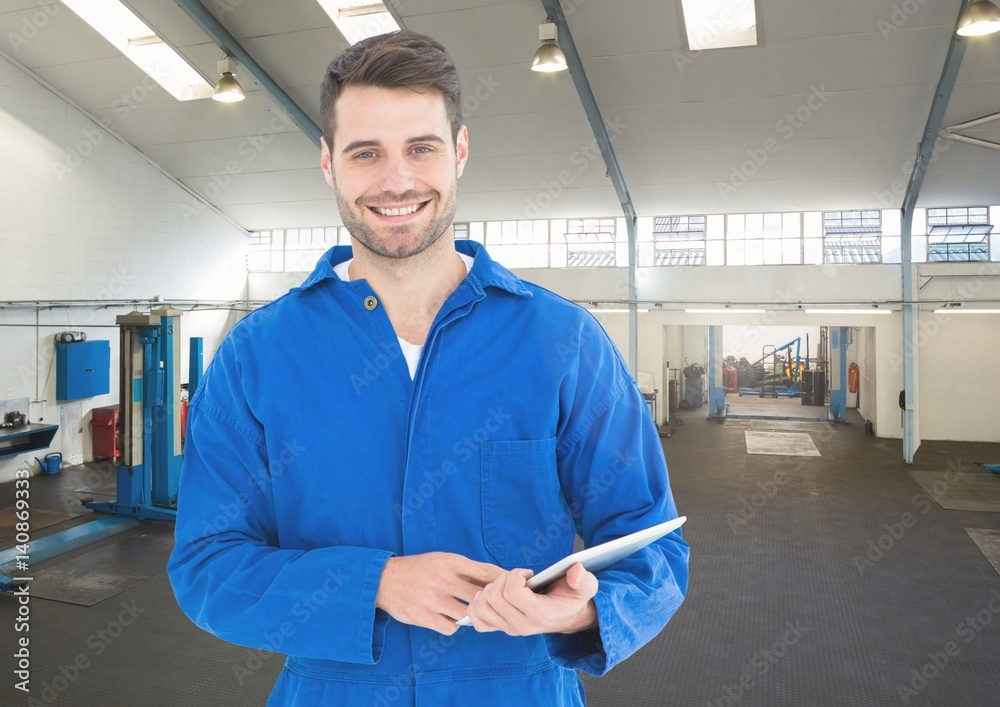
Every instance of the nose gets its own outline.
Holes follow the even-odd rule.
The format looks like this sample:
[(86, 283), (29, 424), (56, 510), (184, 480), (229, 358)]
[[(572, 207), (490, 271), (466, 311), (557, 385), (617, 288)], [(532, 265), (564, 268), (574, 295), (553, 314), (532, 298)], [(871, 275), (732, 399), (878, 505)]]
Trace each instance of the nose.
[(413, 169), (404, 156), (394, 156), (385, 158), (383, 171), (380, 187), (384, 192), (399, 194), (413, 190), (414, 186)]

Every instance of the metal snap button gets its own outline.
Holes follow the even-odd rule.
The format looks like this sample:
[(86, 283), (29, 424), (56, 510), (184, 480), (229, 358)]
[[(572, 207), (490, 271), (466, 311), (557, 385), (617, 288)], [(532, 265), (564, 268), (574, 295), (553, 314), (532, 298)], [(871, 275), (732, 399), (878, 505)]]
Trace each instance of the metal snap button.
[(364, 301), (364, 305), (366, 309), (370, 311), (375, 309), (378, 303), (376, 298), (373, 296), (367, 296)]

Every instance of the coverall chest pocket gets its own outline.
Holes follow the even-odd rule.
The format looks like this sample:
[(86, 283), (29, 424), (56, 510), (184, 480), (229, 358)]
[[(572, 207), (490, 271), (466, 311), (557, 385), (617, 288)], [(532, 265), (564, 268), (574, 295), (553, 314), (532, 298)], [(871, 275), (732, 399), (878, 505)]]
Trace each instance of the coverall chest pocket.
[(501, 565), (508, 569), (519, 567), (540, 570), (572, 552), (575, 527), (560, 486), (556, 458), (556, 438), (541, 440), (488, 441), (482, 443), (482, 504), (485, 547)]

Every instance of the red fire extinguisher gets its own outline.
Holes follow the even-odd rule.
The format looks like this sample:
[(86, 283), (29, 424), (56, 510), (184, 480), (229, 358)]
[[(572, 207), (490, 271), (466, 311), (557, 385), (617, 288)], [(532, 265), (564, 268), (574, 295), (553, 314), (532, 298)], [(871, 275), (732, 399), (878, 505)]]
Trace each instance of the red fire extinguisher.
[(185, 395), (181, 398), (180, 405), (181, 438), (184, 441), (186, 434), (186, 425), (188, 414), (188, 408), (189, 404), (187, 396)]
[(848, 375), (849, 393), (857, 393), (859, 388), (860, 376), (860, 370), (856, 362), (849, 365)]

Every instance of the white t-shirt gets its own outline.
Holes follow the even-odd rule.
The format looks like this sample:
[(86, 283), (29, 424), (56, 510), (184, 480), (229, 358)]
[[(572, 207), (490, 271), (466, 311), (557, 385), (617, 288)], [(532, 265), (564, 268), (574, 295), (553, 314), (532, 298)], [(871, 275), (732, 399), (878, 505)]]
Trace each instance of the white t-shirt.
[[(424, 345), (418, 345), (408, 342), (397, 336), (400, 347), (406, 361), (411, 379), (413, 379)], [(346, 282), (350, 282), (349, 267), (353, 258), (345, 261), (334, 266), (334, 271), (340, 279)], [(467, 273), (471, 270), (474, 260), (473, 258), (463, 253), (458, 253), (466, 267)]]

